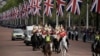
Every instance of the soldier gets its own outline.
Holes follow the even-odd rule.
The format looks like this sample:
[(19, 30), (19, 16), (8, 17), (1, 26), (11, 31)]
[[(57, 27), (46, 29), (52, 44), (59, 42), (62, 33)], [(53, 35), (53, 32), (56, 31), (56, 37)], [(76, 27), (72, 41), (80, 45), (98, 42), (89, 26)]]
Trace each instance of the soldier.
[(36, 35), (37, 31), (36, 26), (34, 26), (32, 32), (33, 34), (31, 38), (31, 42), (32, 44), (33, 50), (36, 50), (38, 47), (38, 43), (37, 45), (38, 42), (37, 37), (37, 33)]
[[(64, 28), (65, 27), (61, 27), (61, 32), (59, 33), (60, 37), (59, 43), (60, 41), (60, 47), (62, 44), (63, 43), (66, 49), (66, 51), (68, 51), (68, 47), (69, 43), (67, 34)], [(62, 41), (63, 41), (63, 42), (62, 43)]]
[(63, 26), (61, 26), (61, 30), (60, 35), (61, 39), (60, 40), (61, 42), (62, 38), (66, 39), (66, 41), (69, 47), (69, 45), (68, 36), (66, 31)]

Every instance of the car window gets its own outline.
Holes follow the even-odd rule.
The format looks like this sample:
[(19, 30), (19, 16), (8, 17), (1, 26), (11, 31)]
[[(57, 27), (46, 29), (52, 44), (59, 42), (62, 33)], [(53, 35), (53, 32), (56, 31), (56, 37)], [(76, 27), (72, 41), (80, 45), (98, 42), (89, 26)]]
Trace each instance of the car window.
[(16, 29), (12, 32), (17, 33), (24, 33), (23, 30), (19, 29)]

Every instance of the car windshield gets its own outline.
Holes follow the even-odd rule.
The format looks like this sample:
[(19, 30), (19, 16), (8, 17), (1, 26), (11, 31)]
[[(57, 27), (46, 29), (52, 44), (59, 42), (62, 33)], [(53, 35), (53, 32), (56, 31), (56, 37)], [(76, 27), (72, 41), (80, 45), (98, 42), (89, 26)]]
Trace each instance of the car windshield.
[(14, 31), (12, 32), (17, 33), (23, 33), (23, 30), (19, 29), (14, 29)]

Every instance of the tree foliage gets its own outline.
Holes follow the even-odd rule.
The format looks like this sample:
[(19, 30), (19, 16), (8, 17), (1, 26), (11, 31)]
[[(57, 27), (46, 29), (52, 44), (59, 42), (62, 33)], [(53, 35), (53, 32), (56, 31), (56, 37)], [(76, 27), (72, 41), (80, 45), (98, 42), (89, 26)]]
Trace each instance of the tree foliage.
[(22, 0), (7, 0), (7, 3), (3, 6), (4, 7), (0, 9), (0, 12), (3, 12), (10, 9), (11, 8), (15, 7), (13, 6), (18, 6), (20, 2), (21, 3), (24, 1)]

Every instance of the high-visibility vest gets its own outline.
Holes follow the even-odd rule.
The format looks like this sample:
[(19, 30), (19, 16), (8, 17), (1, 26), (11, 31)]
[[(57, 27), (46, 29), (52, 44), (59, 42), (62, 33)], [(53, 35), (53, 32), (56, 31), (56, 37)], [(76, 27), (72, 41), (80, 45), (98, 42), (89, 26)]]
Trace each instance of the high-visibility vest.
[(96, 40), (100, 40), (100, 36), (98, 35), (96, 35), (95, 38)]
[(50, 42), (51, 41), (50, 36), (46, 36), (46, 42)]

